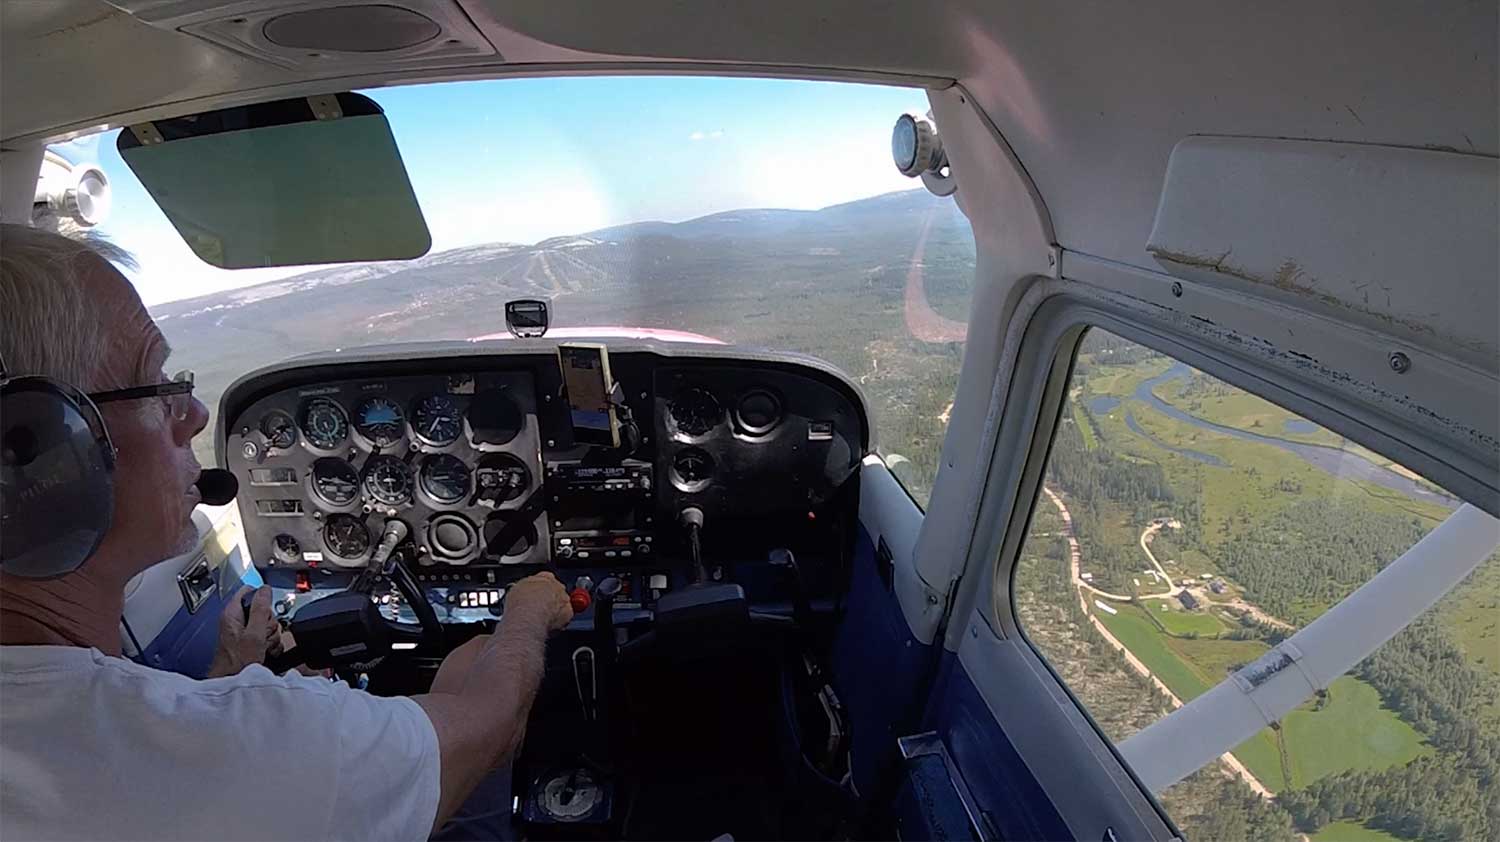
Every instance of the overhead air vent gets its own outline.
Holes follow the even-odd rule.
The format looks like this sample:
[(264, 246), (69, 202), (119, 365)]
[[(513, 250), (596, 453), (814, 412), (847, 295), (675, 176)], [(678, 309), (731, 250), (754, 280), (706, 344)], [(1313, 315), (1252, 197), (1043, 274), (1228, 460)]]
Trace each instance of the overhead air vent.
[(499, 59), (497, 52), (453, 0), (391, 0), (363, 3), (352, 0), (301, 0), (259, 9), (239, 0), (179, 0), (170, 4), (156, 0), (110, 0), (115, 5), (151, 25), (188, 34), (271, 63), (290, 68), (344, 72), (354, 69), (451, 62), (458, 64)]
[(265, 22), (261, 32), (266, 40), (278, 46), (296, 49), (335, 52), (385, 52), (407, 49), (431, 42), (442, 34), (442, 27), (427, 17), (411, 10), (389, 5), (346, 6), (297, 11), (276, 15)]

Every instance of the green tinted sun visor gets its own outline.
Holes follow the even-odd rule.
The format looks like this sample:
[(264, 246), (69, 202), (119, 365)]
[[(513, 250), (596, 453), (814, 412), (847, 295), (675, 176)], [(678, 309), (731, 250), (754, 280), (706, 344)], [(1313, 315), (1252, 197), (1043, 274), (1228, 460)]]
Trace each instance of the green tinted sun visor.
[(430, 249), (431, 238), (385, 115), (375, 101), (355, 93), (340, 93), (224, 109), (194, 116), (133, 125), (121, 132), (116, 145), (121, 156), (193, 251), (208, 264), (229, 269), (418, 258)]

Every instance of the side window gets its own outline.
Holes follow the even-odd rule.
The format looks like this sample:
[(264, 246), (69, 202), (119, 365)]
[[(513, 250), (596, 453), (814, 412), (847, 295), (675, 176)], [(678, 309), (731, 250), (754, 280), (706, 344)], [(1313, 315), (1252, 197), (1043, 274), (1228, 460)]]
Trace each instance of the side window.
[[(1400, 466), (1286, 410), (1159, 353), (1095, 329), (1082, 342), (1037, 506), (1012, 583), (1017, 615), (1027, 637), (1112, 740), (1120, 741), (1205, 691), (1329, 609), (1429, 532), (1460, 504), (1449, 494)], [(1494, 556), (1440, 602), (1321, 694), (1158, 796), (1190, 839), (1495, 839), (1500, 831), (1500, 563)]]

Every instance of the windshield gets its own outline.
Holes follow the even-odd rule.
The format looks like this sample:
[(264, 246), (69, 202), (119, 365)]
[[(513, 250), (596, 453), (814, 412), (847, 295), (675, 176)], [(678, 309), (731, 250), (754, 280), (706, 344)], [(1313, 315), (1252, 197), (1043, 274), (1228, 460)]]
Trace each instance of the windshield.
[[(927, 112), (927, 94), (917, 89), (777, 80), (635, 77), (538, 79), (443, 84), (364, 91), (384, 108), (433, 239), (432, 251), (416, 260), (283, 269), (220, 270), (194, 256), (115, 151), (115, 131), (54, 148), (73, 162), (98, 161), (114, 186), (113, 212), (98, 230), (135, 256), (139, 268), (127, 271), (174, 349), (169, 367), (195, 369), (200, 396), (213, 411), (226, 385), (249, 370), (304, 353), (408, 341), (504, 338), (503, 302), (520, 298), (549, 299), (553, 327), (624, 337), (630, 328), (676, 332), (661, 338), (715, 340), (811, 354), (837, 366), (862, 386), (871, 405), (878, 446), (921, 503), (930, 491), (955, 386), (974, 271), (974, 247), (969, 225), (951, 198), (937, 198), (895, 171), (889, 154), (892, 124), (902, 112)], [(200, 460), (212, 462), (210, 436), (199, 441)]]

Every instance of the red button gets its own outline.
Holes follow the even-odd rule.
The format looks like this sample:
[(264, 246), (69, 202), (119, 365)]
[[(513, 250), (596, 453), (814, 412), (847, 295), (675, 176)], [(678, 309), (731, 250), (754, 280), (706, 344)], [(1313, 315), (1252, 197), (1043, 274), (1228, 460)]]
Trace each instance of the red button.
[(591, 596), (589, 592), (582, 588), (574, 588), (569, 595), (569, 600), (575, 614), (582, 613), (590, 607), (591, 603)]

